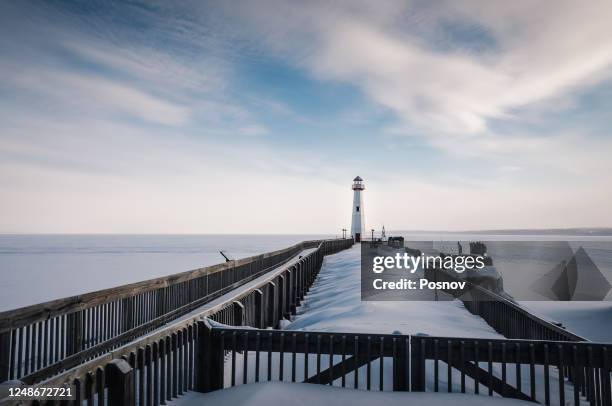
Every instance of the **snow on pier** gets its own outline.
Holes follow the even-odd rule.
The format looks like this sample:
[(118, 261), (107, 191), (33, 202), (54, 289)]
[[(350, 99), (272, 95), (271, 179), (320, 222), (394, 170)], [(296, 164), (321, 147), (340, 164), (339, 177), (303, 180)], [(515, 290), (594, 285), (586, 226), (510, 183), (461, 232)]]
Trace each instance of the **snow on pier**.
[(267, 382), (234, 387), (205, 394), (194, 392), (188, 393), (170, 404), (180, 406), (221, 405), (230, 405), (251, 406), (274, 405), (310, 406), (314, 404), (332, 406), (342, 406), (346, 405), (359, 406), (369, 406), (383, 404), (389, 406), (403, 406), (409, 404), (421, 405), (426, 404), (441, 406), (488, 406), (492, 404), (496, 406), (526, 406), (534, 404), (516, 399), (495, 398), (494, 404), (489, 397), (456, 393), (391, 392), (381, 392), (346, 389), (329, 386), (298, 383)]
[(425, 334), (433, 336), (453, 336), (487, 338), (503, 338), (488, 325), (483, 319), (468, 312), (458, 300), (436, 302), (432, 301), (406, 301), (402, 302), (390, 301), (361, 301), (360, 288), (360, 243), (349, 249), (325, 258), (319, 276), (306, 296), (305, 300), (297, 310), (298, 314), (292, 322), (284, 323), (284, 329), (301, 330), (387, 333), (401, 332), (403, 334)]

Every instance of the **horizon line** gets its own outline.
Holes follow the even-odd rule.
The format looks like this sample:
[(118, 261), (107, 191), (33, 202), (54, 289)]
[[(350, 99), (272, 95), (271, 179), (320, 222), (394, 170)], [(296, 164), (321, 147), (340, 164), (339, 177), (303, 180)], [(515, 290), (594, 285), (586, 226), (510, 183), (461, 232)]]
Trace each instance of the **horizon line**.
[[(389, 229), (386, 233), (437, 233), (460, 234), (489, 234), (493, 235), (498, 234), (525, 233), (531, 234), (540, 233), (551, 234), (555, 233), (581, 235), (612, 236), (612, 227), (570, 227), (568, 228), (524, 228), (506, 229), (458, 230), (429, 230), (417, 229), (413, 230), (407, 229)], [(115, 233), (111, 232), (0, 232), (0, 235), (50, 235), (100, 235), (151, 236), (159, 235), (160, 236), (189, 236), (214, 235), (223, 236), (227, 235), (256, 236), (281, 236), (336, 235), (342, 234), (337, 232), (301, 233), (282, 233), (278, 232), (266, 233), (246, 233), (242, 232), (226, 233), (222, 232), (204, 233), (196, 233), (158, 232), (149, 233), (133, 232), (119, 232)], [(380, 229), (375, 229), (379, 234)]]

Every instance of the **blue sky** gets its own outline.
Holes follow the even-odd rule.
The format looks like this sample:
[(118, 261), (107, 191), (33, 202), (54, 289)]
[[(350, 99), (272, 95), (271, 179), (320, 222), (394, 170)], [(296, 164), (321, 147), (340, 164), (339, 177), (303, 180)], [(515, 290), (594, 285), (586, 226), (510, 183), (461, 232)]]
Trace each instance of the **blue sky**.
[(611, 227), (612, 82), (612, 5), (606, 1), (589, 2), (588, 6), (571, 1), (548, 2), (416, 1), (307, 3), (269, 0), (249, 2), (43, 2), (9, 1), (0, 3), (0, 188), (0, 232), (211, 233), (333, 233), (350, 224), (351, 180), (357, 173), (366, 180), (365, 204), (367, 228), (462, 230), (506, 228)]

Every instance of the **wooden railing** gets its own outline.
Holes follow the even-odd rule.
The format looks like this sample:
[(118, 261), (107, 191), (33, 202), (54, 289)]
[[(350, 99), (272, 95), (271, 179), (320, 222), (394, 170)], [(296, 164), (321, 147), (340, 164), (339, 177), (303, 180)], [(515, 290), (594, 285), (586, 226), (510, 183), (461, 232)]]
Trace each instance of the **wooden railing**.
[(567, 405), (566, 400), (577, 406), (585, 401), (593, 405), (611, 406), (612, 401), (611, 386), (612, 344), (539, 340), (478, 339), (468, 338), (411, 336), (411, 390), (416, 391), (430, 390), (437, 391), (483, 394), (515, 398), (550, 405)]
[(586, 339), (563, 328), (539, 317), (531, 313), (520, 305), (509, 300), (493, 292), (478, 286), (473, 286), (471, 290), (471, 299), (462, 301), (466, 308), (473, 314), (479, 315), (492, 327), (498, 332), (508, 338), (567, 341), (587, 341)]
[[(278, 330), (261, 330), (228, 328), (200, 322), (199, 329), (203, 332), (202, 351), (206, 354), (196, 387), (198, 391), (207, 392), (237, 385), (265, 381), (303, 382), (352, 387), (356, 389), (405, 391), (409, 390), (409, 347), (410, 336), (379, 334), (321, 332)], [(391, 379), (385, 381), (385, 368), (380, 368), (381, 362), (392, 371)]]
[[(507, 338), (566, 341), (587, 341), (586, 339), (546, 320), (532, 314), (527, 310), (509, 299), (482, 287), (461, 279), (466, 282), (466, 288), (459, 291), (446, 290), (446, 292), (461, 300), (468, 311), (483, 318), (493, 329)], [(437, 269), (427, 269), (424, 276), (430, 280), (445, 281), (460, 281), (450, 273)]]
[[(415, 336), (384, 334), (277, 330), (228, 327), (206, 320), (196, 321), (162, 337), (155, 337), (115, 359), (109, 360), (79, 374), (68, 375), (76, 389), (78, 403), (120, 405), (153, 405), (164, 404), (188, 391), (208, 392), (239, 385), (268, 381), (302, 382), (377, 391), (396, 391), (468, 393), (492, 397), (508, 397), (551, 405), (584, 404), (607, 406), (612, 405), (611, 384), (612, 344), (577, 343), (562, 341), (548, 341)], [(44, 384), (59, 385), (56, 379)]]
[[(83, 398), (92, 390), (99, 388), (109, 388), (107, 380), (114, 382), (116, 378), (110, 378), (105, 375), (107, 370), (112, 374), (124, 370), (125, 365), (121, 366), (121, 360), (132, 361), (135, 367), (150, 354), (152, 358), (154, 349), (157, 359), (171, 353), (184, 350), (197, 335), (193, 332), (197, 327), (197, 322), (205, 317), (232, 325), (251, 325), (255, 327), (277, 327), (280, 320), (291, 316), (318, 274), (325, 255), (329, 255), (350, 247), (353, 243), (352, 239), (344, 240), (327, 240), (320, 242), (315, 248), (293, 262), (267, 274), (247, 289), (237, 290), (235, 294), (229, 294), (210, 304), (203, 306), (201, 312), (185, 316), (157, 329), (136, 328), (133, 337), (115, 337), (107, 343), (110, 349), (104, 352), (94, 348), (82, 351), (21, 378), (22, 383), (44, 386), (53, 385), (75, 384), (78, 397)], [(179, 390), (179, 381), (172, 382), (171, 394)], [(91, 380), (94, 389), (87, 386)]]
[(331, 332), (282, 331), (242, 329), (209, 326), (202, 322), (199, 328), (204, 337), (200, 351), (206, 353), (195, 389), (204, 392), (242, 384), (264, 381), (306, 382), (368, 390), (454, 392), (501, 396), (542, 403), (565, 405), (566, 399), (572, 399), (576, 406), (584, 400), (594, 405), (611, 405), (610, 370), (612, 363), (612, 344), (575, 343), (554, 341), (461, 338)]
[(38, 371), (55, 370), (96, 357), (153, 330), (238, 287), (281, 265), (304, 250), (318, 247), (322, 241), (306, 241), (281, 250), (150, 280), (56, 300), (0, 313), (0, 382), (10, 379), (22, 379), (33, 375), (31, 381), (47, 375)]

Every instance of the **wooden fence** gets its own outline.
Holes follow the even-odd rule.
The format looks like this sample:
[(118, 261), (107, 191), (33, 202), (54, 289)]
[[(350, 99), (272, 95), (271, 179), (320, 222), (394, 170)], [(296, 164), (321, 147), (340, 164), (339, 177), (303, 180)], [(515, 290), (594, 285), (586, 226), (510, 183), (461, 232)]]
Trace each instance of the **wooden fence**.
[(505, 297), (463, 279), (458, 279), (449, 272), (433, 268), (426, 270), (425, 277), (431, 280), (444, 281), (466, 281), (466, 288), (460, 291), (444, 290), (448, 293), (462, 301), (467, 310), (476, 315), (480, 316), (495, 330), (507, 338), (566, 341), (587, 341), (586, 339), (550, 322), (530, 313), (529, 311)]
[[(453, 392), (479, 394), (485, 396), (515, 398), (549, 405), (584, 404), (607, 406), (612, 404), (611, 385), (612, 345), (581, 342), (440, 337), (333, 332), (294, 331), (229, 327), (205, 320), (194, 322), (162, 337), (147, 342), (116, 359), (111, 360), (72, 378), (77, 390), (77, 404), (86, 401), (88, 405), (130, 405), (153, 406), (164, 404), (188, 391), (208, 392), (238, 385), (268, 381), (302, 382), (377, 391)], [(568, 378), (568, 373), (575, 377), (572, 383)]]
[(199, 329), (201, 336), (197, 379), (194, 383), (196, 391), (206, 392), (242, 384), (265, 381), (306, 382), (368, 390), (452, 392), (481, 394), (488, 396), (507, 397), (546, 404), (565, 405), (567, 401), (577, 406), (584, 402), (597, 406), (610, 406), (612, 401), (611, 388), (612, 344), (597, 344), (585, 342), (461, 338), (330, 332), (259, 330), (221, 327), (200, 322)]
[(114, 349), (165, 324), (258, 277), (288, 261), (304, 250), (317, 248), (322, 241), (306, 241), (281, 250), (169, 276), (61, 299), (0, 313), (0, 382), (10, 379), (18, 379), (33, 382)]
[(155, 330), (144, 333), (123, 345), (117, 344), (112, 350), (99, 354), (83, 351), (22, 378), (22, 382), (39, 386), (53, 386), (74, 385), (78, 403), (87, 400), (88, 404), (111, 405), (131, 404), (128, 397), (134, 397), (140, 405), (160, 404), (192, 388), (196, 371), (194, 367), (196, 348), (195, 342), (199, 337), (199, 321), (204, 317), (231, 325), (250, 325), (254, 327), (277, 327), (280, 320), (293, 314), (320, 270), (324, 256), (352, 247), (353, 239), (321, 241), (315, 248), (295, 261), (261, 278), (244, 290), (240, 290), (227, 301), (220, 298), (219, 303), (204, 306), (202, 311), (192, 316), (187, 315)]

